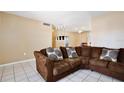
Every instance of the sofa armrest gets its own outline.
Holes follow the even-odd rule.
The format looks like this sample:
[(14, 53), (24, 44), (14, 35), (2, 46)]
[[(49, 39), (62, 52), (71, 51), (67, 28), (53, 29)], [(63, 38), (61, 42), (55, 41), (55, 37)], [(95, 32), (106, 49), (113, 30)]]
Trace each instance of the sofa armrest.
[(49, 58), (45, 56), (39, 51), (34, 51), (34, 55), (36, 59), (36, 66), (38, 71), (43, 77), (46, 81), (52, 81), (53, 77), (53, 69), (54, 63), (48, 59)]

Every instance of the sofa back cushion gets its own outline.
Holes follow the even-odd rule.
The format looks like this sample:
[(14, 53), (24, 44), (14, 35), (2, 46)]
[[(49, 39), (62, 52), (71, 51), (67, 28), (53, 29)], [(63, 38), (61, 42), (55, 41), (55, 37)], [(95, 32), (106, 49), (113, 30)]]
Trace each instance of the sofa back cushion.
[(66, 47), (60, 47), (63, 57), (64, 58), (68, 58), (68, 53), (67, 55)]
[(44, 56), (48, 57), (47, 52), (46, 54), (46, 49), (41, 49), (40, 51)]
[(76, 46), (75, 49), (77, 53), (78, 56), (81, 56), (82, 51), (82, 47), (78, 46)]
[(121, 48), (118, 54), (118, 62), (124, 63), (124, 48)]
[(91, 58), (95, 58), (99, 59), (100, 55), (101, 55), (102, 51), (103, 48), (101, 47), (91, 47)]
[(82, 57), (90, 57), (91, 47), (82, 47)]

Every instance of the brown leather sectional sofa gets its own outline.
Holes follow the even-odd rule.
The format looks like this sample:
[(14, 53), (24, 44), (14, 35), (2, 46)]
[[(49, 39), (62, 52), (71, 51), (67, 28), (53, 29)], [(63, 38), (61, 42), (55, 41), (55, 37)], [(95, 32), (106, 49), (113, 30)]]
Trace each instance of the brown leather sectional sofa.
[(65, 76), (77, 70), (82, 69), (89, 69), (102, 73), (106, 75), (111, 76), (120, 80), (124, 81), (124, 49), (120, 49), (118, 56), (117, 62), (113, 62), (101, 60), (99, 58), (101, 54), (103, 47), (75, 47), (76, 50), (79, 57), (77, 58), (69, 59), (67, 54), (66, 49), (65, 47), (60, 47), (61, 50), (63, 55), (64, 60), (57, 62), (53, 62), (49, 60), (47, 56), (46, 49), (43, 49), (39, 51), (34, 51), (34, 53), (36, 60), (36, 64), (38, 72), (41, 74), (46, 81), (51, 82), (56, 81)]

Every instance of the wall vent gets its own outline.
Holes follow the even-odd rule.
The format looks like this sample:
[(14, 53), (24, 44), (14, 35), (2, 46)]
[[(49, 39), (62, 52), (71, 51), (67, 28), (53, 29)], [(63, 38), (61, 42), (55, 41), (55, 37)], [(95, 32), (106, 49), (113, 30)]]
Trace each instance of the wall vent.
[(47, 26), (51, 26), (50, 25), (49, 23), (43, 23), (43, 25)]

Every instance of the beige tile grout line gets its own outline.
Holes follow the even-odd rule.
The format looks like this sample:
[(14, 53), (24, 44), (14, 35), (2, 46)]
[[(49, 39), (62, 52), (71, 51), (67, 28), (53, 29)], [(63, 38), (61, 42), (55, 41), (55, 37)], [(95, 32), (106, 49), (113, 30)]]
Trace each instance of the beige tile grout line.
[(3, 67), (1, 67), (1, 72), (0, 81), (1, 83), (2, 76), (3, 71), (2, 73), (3, 70)]
[(112, 82), (114, 82), (114, 78), (112, 76)]
[(1, 67), (1, 71), (0, 82), (2, 82), (2, 77), (3, 71), (3, 67)]
[(97, 72), (100, 76), (98, 78), (88, 75), (91, 77), (95, 79), (97, 79), (97, 83), (100, 78), (101, 76), (102, 75), (98, 72)]
[(28, 80), (29, 81), (30, 81), (27, 75), (26, 71), (25, 71), (23, 66), (21, 62), (21, 64), (22, 68)]
[(36, 71), (30, 63), (29, 61), (29, 64), (34, 71), (36, 72)]
[(83, 82), (89, 75), (88, 73), (87, 76), (83, 79), (80, 81)]
[(80, 81), (82, 82), (89, 76), (90, 76), (91, 71), (88, 75), (87, 73), (87, 76), (83, 79)]
[[(78, 73), (75, 75), (74, 75), (70, 78), (67, 79), (70, 80), (71, 80), (71, 78), (75, 77)], [(74, 74), (74, 73), (75, 72), (71, 73)], [(77, 71), (78, 71), (78, 70), (77, 69)], [(71, 74), (70, 73), (70, 75), (71, 75)], [(66, 78), (66, 77), (65, 76), (65, 78)]]
[(16, 82), (15, 76), (15, 72), (14, 65), (13, 63), (13, 71), (14, 81)]
[[(36, 72), (36, 71), (32, 66), (30, 63), (29, 64), (36, 74), (38, 75), (38, 72)], [(40, 78), (42, 81), (41, 77), (43, 76), (40, 75)], [(38, 76), (38, 77), (39, 77), (39, 76)]]
[(5, 68), (6, 67), (2, 67), (2, 70), (1, 81), (2, 82), (3, 73)]
[[(90, 75), (88, 73), (87, 75), (83, 80), (82, 78), (81, 82)], [(75, 77), (78, 73), (77, 74), (71, 77), (71, 78)], [(67, 79), (72, 80), (70, 78)], [(78, 71), (78, 70), (77, 69), (77, 71)], [(79, 71), (79, 73), (80, 73), (80, 72)], [(83, 72), (82, 71), (82, 73), (83, 73)], [(91, 73), (91, 72), (90, 71), (90, 73)], [(85, 73), (84, 72), (84, 74), (85, 74)]]
[(97, 81), (97, 83), (100, 79), (102, 75), (100, 73), (100, 76)]

